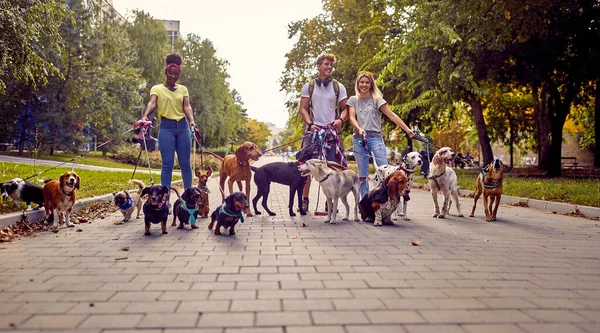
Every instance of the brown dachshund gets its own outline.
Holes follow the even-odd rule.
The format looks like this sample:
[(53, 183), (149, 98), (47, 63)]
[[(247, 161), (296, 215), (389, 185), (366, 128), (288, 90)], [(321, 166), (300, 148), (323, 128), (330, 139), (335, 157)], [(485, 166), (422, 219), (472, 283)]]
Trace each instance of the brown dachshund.
[(200, 196), (197, 201), (198, 209), (198, 213), (200, 217), (207, 218), (210, 211), (209, 206), (209, 200), (208, 195), (209, 191), (207, 185), (207, 181), (212, 174), (212, 170), (210, 166), (209, 166), (206, 173), (202, 174), (198, 168), (195, 169), (195, 174), (198, 179), (198, 188), (200, 192)]
[[(480, 196), (483, 194), (483, 203), (487, 222), (496, 221), (497, 213), (502, 194), (502, 189), (503, 173), (511, 171), (512, 167), (503, 165), (503, 163), (498, 159), (496, 159), (488, 165), (482, 170), (477, 179), (472, 210), (469, 216), (474, 218), (474, 213), (476, 208), (476, 204)], [(493, 210), (491, 209), (495, 202)]]
[[(236, 182), (238, 186), (239, 191), (242, 191), (242, 186), (241, 182), (244, 181), (246, 185), (245, 192), (247, 199), (250, 195), (251, 168), (248, 160), (252, 160), (256, 161), (262, 155), (255, 144), (251, 142), (245, 142), (237, 149), (234, 155), (227, 155), (223, 158), (211, 152), (205, 152), (222, 161), (219, 172), (220, 180), (220, 186), (223, 191), (222, 193), (222, 202), (226, 201), (225, 200), (224, 188), (225, 182), (228, 178), (228, 185), (229, 193), (233, 193), (233, 183)], [(249, 211), (248, 216), (252, 216)]]

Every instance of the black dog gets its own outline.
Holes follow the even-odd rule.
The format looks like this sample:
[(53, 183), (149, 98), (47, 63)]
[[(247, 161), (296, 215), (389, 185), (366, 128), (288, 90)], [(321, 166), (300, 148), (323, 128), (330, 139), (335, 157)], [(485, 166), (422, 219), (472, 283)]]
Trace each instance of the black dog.
[(307, 178), (302, 176), (298, 170), (299, 162), (273, 162), (262, 166), (258, 168), (251, 167), (254, 172), (254, 181), (257, 186), (257, 194), (252, 201), (254, 210), (257, 216), (261, 214), (257, 209), (257, 202), (262, 196), (262, 206), (271, 217), (277, 214), (270, 211), (267, 205), (268, 196), (270, 191), (270, 183), (273, 182), (289, 186), (289, 202), (288, 207), (290, 216), (297, 216), (293, 211), (294, 195), (297, 192), (299, 210), (301, 215), (307, 215), (302, 206), (302, 190)]
[(1, 185), (1, 189), (2, 197), (10, 197), (14, 200), (24, 202), (28, 205), (28, 210), (31, 210), (31, 203), (33, 202), (39, 206), (43, 206), (44, 202), (42, 187), (38, 185), (33, 184), (27, 181), (20, 178), (15, 178), (6, 182)]
[(241, 192), (235, 192), (226, 198), (223, 204), (215, 209), (211, 215), (211, 221), (208, 227), (211, 231), (216, 220), (217, 224), (214, 233), (216, 235), (221, 235), (220, 228), (222, 226), (229, 229), (229, 235), (235, 235), (235, 226), (239, 221), (244, 222), (244, 218), (243, 213), (248, 210), (247, 196)]
[(148, 198), (143, 207), (145, 227), (145, 235), (151, 235), (150, 228), (151, 223), (156, 224), (161, 223), (162, 233), (167, 234), (168, 233), (166, 223), (169, 212), (168, 203), (164, 201), (164, 197), (169, 193), (169, 187), (158, 185), (153, 185), (143, 189), (141, 196), (148, 195)]
[(183, 229), (185, 224), (190, 224), (192, 229), (198, 229), (198, 226), (196, 226), (196, 220), (198, 216), (198, 207), (197, 202), (200, 197), (200, 190), (196, 187), (190, 187), (184, 191), (180, 197), (177, 190), (173, 189), (179, 198), (176, 201), (173, 207), (173, 221), (171, 226), (176, 226), (176, 220), (178, 217), (180, 222), (177, 229)]

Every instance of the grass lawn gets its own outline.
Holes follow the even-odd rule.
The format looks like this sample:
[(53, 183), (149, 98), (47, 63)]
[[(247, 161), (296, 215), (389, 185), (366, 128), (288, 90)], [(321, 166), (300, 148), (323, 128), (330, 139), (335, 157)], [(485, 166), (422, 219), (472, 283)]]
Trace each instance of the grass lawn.
[[(504, 173), (503, 190), (503, 195), (567, 203), (581, 205), (596, 207), (600, 207), (600, 179), (579, 179), (562, 177), (557, 178), (523, 177), (510, 173)], [(478, 174), (477, 169), (457, 169), (458, 185), (460, 189), (462, 189), (474, 191)], [(413, 178), (416, 184), (426, 184), (427, 180), (424, 176), (419, 174), (419, 167)], [(352, 170), (357, 171), (356, 164), (354, 161), (349, 161), (349, 166)], [(370, 164), (370, 174), (374, 174), (374, 168)]]
[[(125, 189), (135, 189), (137, 185), (128, 183), (132, 176), (132, 172), (114, 172), (90, 170), (76, 169), (76, 173), (81, 177), (81, 184), (77, 194), (78, 199), (97, 196), (106, 194)], [(51, 167), (47, 166), (35, 166), (3, 162), (0, 162), (0, 183), (16, 177), (28, 177)], [(59, 167), (50, 170), (38, 176), (32, 177), (29, 181), (35, 184), (42, 185), (43, 180), (50, 179), (57, 179), (65, 172), (72, 169)], [(18, 211), (12, 200), (8, 199), (0, 202), (0, 213), (5, 213)], [(140, 179), (147, 185), (151, 184), (149, 173), (136, 172), (134, 179)], [(160, 171), (151, 173), (155, 183), (160, 183)], [(173, 176), (173, 180), (180, 180), (181, 176)]]

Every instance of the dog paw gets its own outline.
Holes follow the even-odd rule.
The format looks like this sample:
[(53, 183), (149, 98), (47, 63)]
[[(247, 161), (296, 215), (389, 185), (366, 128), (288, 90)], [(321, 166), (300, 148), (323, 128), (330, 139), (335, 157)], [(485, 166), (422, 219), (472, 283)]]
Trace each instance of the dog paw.
[(336, 221), (334, 220), (332, 220), (328, 223), (331, 224), (336, 224)]
[[(184, 227), (181, 223), (178, 227), (177, 225), (177, 229), (183, 229)], [(173, 224), (172, 226), (174, 226)]]
[(145, 232), (144, 235), (147, 236), (151, 236), (151, 233), (149, 232)]
[(257, 211), (255, 211), (255, 215), (261, 215), (262, 213), (263, 212)]
[(410, 219), (410, 217), (409, 219), (406, 215), (404, 218), (405, 221), (409, 221)]
[(437, 218), (442, 219), (446, 218), (444, 217), (446, 216), (441, 214), (437, 216)]
[(214, 234), (218, 236), (222, 235), (221, 234), (221, 232), (216, 230), (215, 230)]
[(431, 216), (434, 217), (438, 217), (439, 215), (439, 213), (435, 213)]
[(330, 223), (330, 220), (325, 220), (324, 223)]
[(270, 216), (276, 216), (276, 213), (270, 212), (272, 213), (269, 213)]
[(293, 217), (297, 216), (298, 215), (293, 212), (290, 212), (290, 216)]
[(168, 234), (168, 231), (167, 230), (163, 230), (162, 233), (163, 234)]
[(233, 235), (231, 236), (236, 235), (235, 231), (231, 231), (230, 230), (229, 235)]
[(59, 229), (58, 228), (54, 228), (53, 227), (52, 232), (57, 233), (58, 233)]
[(462, 214), (458, 214), (458, 217), (464, 217), (464, 215)]
[(213, 228), (214, 223), (212, 222), (208, 225), (208, 229), (212, 230)]
[(470, 214), (469, 217), (474, 217), (474, 214)]
[(195, 225), (191, 226), (192, 229), (199, 229), (199, 227)]

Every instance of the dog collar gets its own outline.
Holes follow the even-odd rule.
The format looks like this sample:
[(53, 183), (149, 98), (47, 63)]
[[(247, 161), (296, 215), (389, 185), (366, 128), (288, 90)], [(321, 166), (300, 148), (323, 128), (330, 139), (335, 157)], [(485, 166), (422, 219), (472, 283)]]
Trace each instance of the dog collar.
[(134, 201), (133, 198), (129, 198), (128, 202), (121, 206), (119, 206), (119, 209), (124, 210), (126, 210), (133, 206)]
[(399, 169), (403, 171), (408, 175), (414, 173), (414, 169), (413, 171), (410, 171), (401, 165), (397, 167), (399, 168)]
[(188, 208), (186, 202), (182, 202), (181, 206), (180, 207), (188, 212), (189, 216), (189, 220), (188, 221), (190, 225), (194, 226), (196, 221), (196, 220), (194, 217), (194, 212), (198, 211), (198, 209), (197, 205), (195, 205), (191, 208)]
[(248, 163), (248, 161), (238, 161), (238, 165), (242, 166), (246, 166)]
[(198, 188), (201, 192), (210, 193), (210, 192), (207, 186), (205, 185), (201, 186), (198, 186)]
[(318, 181), (320, 182), (320, 183), (327, 180), (331, 174), (330, 172), (324, 179)]
[(240, 219), (241, 223), (244, 223), (244, 218), (242, 213), (241, 212), (235, 213), (229, 212), (226, 208), (224, 203), (223, 205), (221, 205), (219, 212), (219, 214), (224, 214), (228, 216), (234, 217), (238, 217)]
[(64, 188), (61, 186), (61, 191), (62, 191), (64, 195), (71, 196), (73, 195), (74, 191), (72, 191), (69, 193), (65, 192)]

